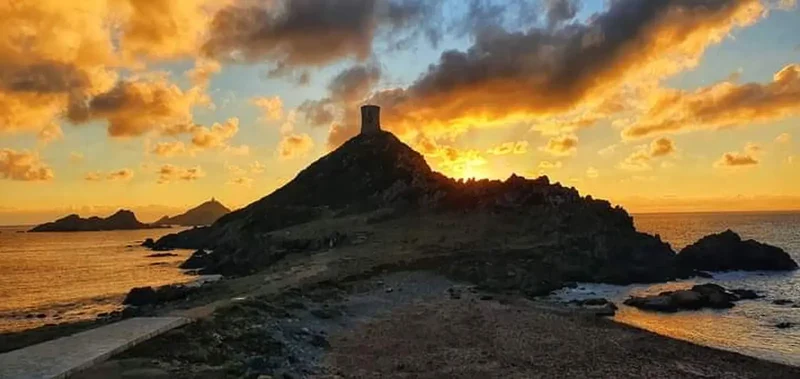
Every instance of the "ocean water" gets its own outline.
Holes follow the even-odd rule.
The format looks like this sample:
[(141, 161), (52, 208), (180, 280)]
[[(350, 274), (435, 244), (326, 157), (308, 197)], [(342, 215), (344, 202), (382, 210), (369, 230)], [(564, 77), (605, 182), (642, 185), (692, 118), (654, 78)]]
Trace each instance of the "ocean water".
[(125, 294), (133, 287), (188, 282), (196, 278), (185, 274), (177, 267), (192, 251), (170, 251), (178, 257), (154, 258), (145, 257), (153, 252), (138, 246), (146, 238), (156, 238), (181, 229), (167, 229), (66, 233), (18, 233), (31, 227), (0, 227), (0, 332), (23, 330), (47, 324), (92, 319), (98, 314), (118, 309)]
[[(713, 279), (693, 279), (653, 285), (615, 286), (607, 285), (583, 284), (576, 289), (560, 291), (555, 297), (566, 300), (593, 297), (606, 297), (621, 306), (614, 320), (667, 336), (700, 344), (782, 363), (800, 366), (800, 271), (784, 273), (756, 272), (715, 273)], [(633, 215), (638, 230), (659, 235), (677, 251), (706, 235), (730, 229), (738, 233), (745, 239), (750, 238), (784, 248), (796, 261), (800, 262), (800, 212), (781, 213), (741, 213), (647, 214)], [(727, 310), (713, 310), (691, 311), (668, 314), (648, 312), (625, 306), (621, 303), (630, 295), (656, 294), (663, 291), (681, 289), (708, 282), (719, 284), (727, 288), (743, 288), (756, 290), (766, 298), (739, 302), (734, 308)], [(797, 305), (776, 305), (771, 302), (778, 299), (792, 300)], [(795, 323), (794, 327), (787, 329), (779, 329), (774, 326), (782, 322)]]

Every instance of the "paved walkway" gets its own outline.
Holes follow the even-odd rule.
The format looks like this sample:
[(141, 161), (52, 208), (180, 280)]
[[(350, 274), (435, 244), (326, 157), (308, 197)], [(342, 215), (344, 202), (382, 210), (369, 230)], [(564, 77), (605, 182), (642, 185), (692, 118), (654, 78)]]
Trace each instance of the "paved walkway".
[(184, 325), (192, 320), (181, 317), (162, 317), (146, 318), (142, 317), (129, 319), (47, 342), (2, 354), (0, 354), (0, 379), (41, 379), (62, 378), (106, 359), (115, 354), (162, 333)]

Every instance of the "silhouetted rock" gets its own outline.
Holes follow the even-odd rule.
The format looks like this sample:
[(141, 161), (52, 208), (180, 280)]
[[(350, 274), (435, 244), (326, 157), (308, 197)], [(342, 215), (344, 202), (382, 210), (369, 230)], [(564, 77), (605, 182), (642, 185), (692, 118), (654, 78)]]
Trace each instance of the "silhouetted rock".
[(782, 322), (777, 324), (776, 323), (776, 328), (783, 329), (785, 329), (790, 328), (794, 326), (794, 324), (789, 322)]
[(718, 285), (710, 283), (709, 284), (695, 285), (691, 289), (663, 292), (656, 296), (630, 297), (623, 304), (645, 310), (664, 312), (676, 312), (680, 310), (696, 310), (704, 308), (720, 309), (724, 309), (733, 307), (735, 301), (741, 300), (749, 298), (753, 295), (757, 296), (754, 291), (740, 289), (733, 291), (729, 291)]
[(762, 296), (758, 295), (758, 293), (752, 290), (742, 289), (734, 289), (729, 292), (731, 292), (737, 296), (739, 300), (749, 300), (761, 298)]
[(154, 304), (158, 302), (158, 297), (154, 289), (148, 286), (149, 287), (142, 287), (134, 288), (128, 293), (122, 303), (126, 305), (138, 306), (142, 306)]
[[(426, 214), (449, 213), (464, 221), (488, 215), (502, 219), (505, 229), (495, 234), (475, 237), (484, 250), (476, 250), (470, 259), (458, 257), (439, 263), (455, 274), (468, 272), (474, 283), (490, 288), (519, 289), (530, 296), (546, 294), (567, 282), (575, 280), (621, 284), (661, 281), (676, 278), (675, 253), (659, 238), (637, 232), (628, 212), (605, 201), (581, 196), (577, 190), (550, 183), (549, 178), (528, 179), (514, 175), (505, 180), (453, 180), (431, 170), (422, 156), (387, 131), (356, 136), (302, 171), (289, 183), (267, 196), (239, 210), (229, 213), (207, 228), (199, 228), (165, 236), (156, 242), (155, 248), (212, 249), (212, 257), (201, 272), (229, 275), (248, 275), (273, 263), (290, 253), (328, 249), (350, 241), (345, 234), (309, 239), (294, 239), (272, 232), (324, 218), (339, 217), (389, 209), (389, 216), (374, 222), (379, 223), (411, 213), (423, 218)], [(503, 248), (503, 254), (493, 254), (489, 246), (501, 246), (509, 234), (551, 241), (551, 245), (536, 250)], [(504, 277), (510, 267), (520, 267), (523, 274), (513, 278)], [(489, 261), (506, 270), (495, 272), (482, 266)]]
[(143, 242), (142, 242), (141, 246), (148, 248), (152, 248), (155, 246), (155, 242), (152, 238), (148, 238)]
[(185, 261), (179, 266), (182, 269), (188, 269), (193, 270), (200, 269), (204, 268), (211, 263), (211, 260), (208, 253), (201, 249), (194, 253)]
[(139, 229), (150, 229), (155, 227), (139, 222), (133, 212), (126, 210), (120, 210), (107, 218), (93, 217), (85, 219), (73, 214), (50, 223), (40, 224), (29, 231), (34, 232), (65, 232), (88, 231), (130, 230)]
[(780, 299), (772, 301), (773, 304), (778, 305), (788, 305), (793, 304), (793, 302), (792, 300), (784, 299)]
[(172, 253), (155, 253), (157, 254), (152, 254), (145, 256), (148, 258), (156, 258), (171, 257), (175, 257), (179, 255)]
[(747, 271), (768, 270), (778, 271), (783, 270), (794, 270), (798, 268), (797, 264), (786, 252), (779, 248), (752, 240), (742, 240), (739, 235), (730, 230), (718, 234), (714, 234), (704, 237), (695, 243), (686, 247), (678, 254), (677, 261), (681, 267), (689, 269), (713, 271), (724, 271), (743, 270)]
[(181, 285), (166, 285), (155, 289), (151, 287), (145, 287), (133, 288), (127, 295), (123, 301), (123, 304), (138, 307), (153, 305), (184, 299), (197, 290), (197, 287), (189, 287)]
[(164, 216), (153, 224), (155, 225), (169, 225), (192, 226), (202, 226), (211, 225), (221, 217), (232, 211), (226, 207), (215, 199), (203, 203), (196, 207), (189, 210), (183, 214), (172, 217)]

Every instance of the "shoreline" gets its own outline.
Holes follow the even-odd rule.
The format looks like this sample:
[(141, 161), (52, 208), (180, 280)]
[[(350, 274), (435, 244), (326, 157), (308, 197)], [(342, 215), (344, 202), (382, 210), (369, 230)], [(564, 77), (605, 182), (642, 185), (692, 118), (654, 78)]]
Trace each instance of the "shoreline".
[(254, 377), (268, 375), (300, 378), (357, 377), (494, 377), (529, 377), (533, 376), (602, 377), (704, 377), (734, 373), (742, 377), (791, 378), (800, 376), (800, 368), (663, 336), (639, 328), (596, 316), (592, 312), (545, 301), (527, 299), (519, 294), (488, 293), (429, 271), (398, 271), (342, 283), (329, 283), (293, 288), (268, 295), (245, 298), (218, 309), (214, 317), (202, 320), (144, 343), (76, 377), (82, 379), (113, 377), (131, 370), (159, 370), (173, 377)]
[[(610, 319), (596, 318), (592, 312), (545, 300), (530, 300), (519, 294), (482, 292), (472, 285), (457, 282), (430, 271), (397, 271), (340, 282), (310, 281), (291, 287), (278, 285), (275, 292), (232, 301), (216, 310), (215, 315), (148, 341), (74, 377), (80, 379), (112, 377), (132, 371), (160, 370), (174, 377), (193, 377), (197, 375), (224, 378), (235, 372), (239, 375), (289, 372), (297, 377), (323, 377), (333, 371), (355, 374), (359, 370), (373, 370), (366, 377), (397, 377), (429, 368), (415, 366), (422, 358), (410, 346), (424, 346), (434, 358), (430, 367), (440, 374), (467, 364), (470, 375), (489, 377), (510, 377), (534, 369), (545, 376), (561, 373), (566, 369), (579, 377), (590, 376), (598, 363), (605, 374), (620, 377), (638, 377), (649, 373), (651, 377), (703, 377), (711, 372), (724, 373), (731, 371), (755, 377), (787, 378), (800, 376), (800, 367), (741, 354), (662, 335)], [(222, 282), (208, 286), (211, 295), (201, 301), (169, 304), (156, 312), (162, 314), (230, 297), (237, 285)], [(540, 356), (530, 368), (506, 366), (508, 359), (523, 359), (520, 351), (546, 355), (548, 363), (542, 367)], [(107, 324), (109, 320), (63, 327), (59, 331), (68, 334)], [(645, 373), (642, 365), (649, 367), (642, 352), (649, 352), (648, 359), (671, 359), (680, 365), (656, 363)], [(453, 357), (445, 359), (447, 349), (454, 348), (466, 355), (464, 363)], [(400, 351), (391, 363), (382, 362), (375, 354)], [(211, 335), (222, 336), (226, 346), (207, 346)], [(515, 337), (496, 341), (490, 348), (482, 342), (509, 333)], [(576, 350), (592, 355), (591, 366), (585, 357), (575, 361)], [(498, 352), (474, 356), (472, 349), (479, 348)], [(275, 359), (271, 363), (260, 361), (249, 354)], [(413, 333), (414, 328), (402, 327), (411, 323), (426, 333)], [(506, 340), (521, 340), (516, 347), (508, 346)], [(214, 361), (219, 353), (231, 364)], [(265, 350), (251, 345), (256, 342), (270, 347)], [(25, 331), (19, 337), (32, 337), (36, 333)], [(476, 360), (487, 360), (484, 364), (470, 364)], [(452, 337), (463, 347), (454, 347)]]

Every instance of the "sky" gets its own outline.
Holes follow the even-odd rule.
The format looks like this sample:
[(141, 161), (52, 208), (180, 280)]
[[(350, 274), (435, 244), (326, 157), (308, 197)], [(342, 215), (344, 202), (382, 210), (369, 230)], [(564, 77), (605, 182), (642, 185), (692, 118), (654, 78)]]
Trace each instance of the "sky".
[(121, 208), (134, 210), (143, 222), (179, 212), (214, 197), (233, 208), (243, 207), (284, 185), (302, 169), (358, 133), (362, 104), (381, 105), (383, 127), (423, 154), (433, 168), (451, 177), (504, 179), (514, 173), (528, 177), (547, 176), (582, 193), (609, 200), (633, 212), (800, 210), (800, 14), (795, 0), (249, 0), (52, 0), (22, 1), (0, 0), (0, 143), (0, 224), (35, 224), (73, 213), (106, 216)]

